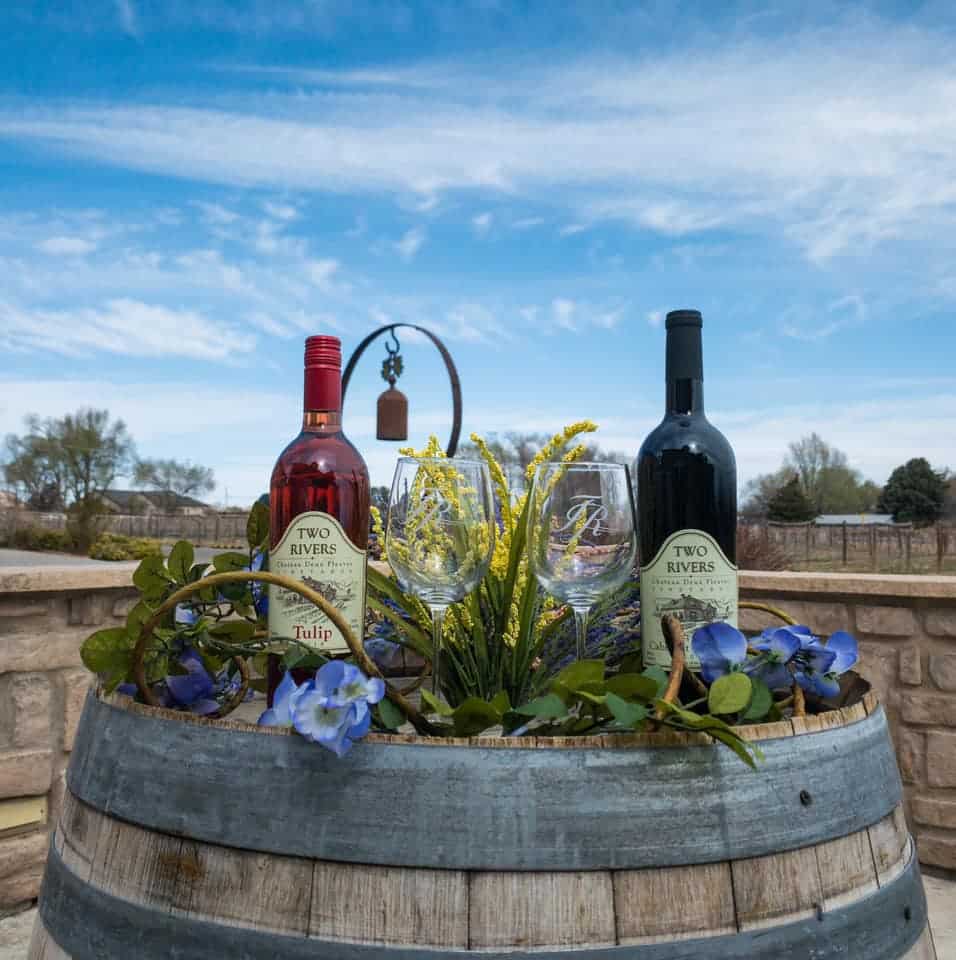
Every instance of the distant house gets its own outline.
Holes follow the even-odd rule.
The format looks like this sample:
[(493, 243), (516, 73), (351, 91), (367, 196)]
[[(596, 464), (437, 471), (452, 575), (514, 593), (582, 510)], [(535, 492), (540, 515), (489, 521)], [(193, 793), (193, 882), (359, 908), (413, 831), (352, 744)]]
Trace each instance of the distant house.
[(893, 514), (861, 513), (856, 514), (833, 514), (821, 515), (816, 518), (814, 524), (821, 526), (836, 526), (845, 524), (849, 526), (894, 525)]
[(171, 513), (189, 516), (203, 515), (211, 511), (212, 507), (194, 498), (170, 491), (105, 490), (101, 495), (102, 502), (107, 511), (115, 513), (142, 515)]

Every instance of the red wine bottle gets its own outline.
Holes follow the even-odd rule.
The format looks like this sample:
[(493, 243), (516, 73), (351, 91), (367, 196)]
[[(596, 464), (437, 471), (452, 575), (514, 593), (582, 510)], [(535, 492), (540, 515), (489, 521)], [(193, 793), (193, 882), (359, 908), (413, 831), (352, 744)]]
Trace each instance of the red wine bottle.
[(664, 420), (646, 438), (637, 459), (639, 536), (641, 560), (640, 584), (642, 641), (645, 664), (669, 667), (671, 661), (660, 622), (664, 614), (674, 614), (681, 620), (687, 641), (688, 662), (695, 668), (700, 664), (692, 654), (691, 639), (696, 628), (719, 619), (737, 625), (738, 589), (736, 558), (737, 486), (735, 455), (727, 439), (705, 418), (703, 396), (702, 319), (699, 310), (677, 310), (667, 314), (666, 409)]
[[(341, 344), (335, 336), (313, 336), (306, 339), (303, 430), (281, 453), (272, 472), (270, 488), (271, 534), (270, 571), (298, 579), (322, 593), (343, 615), (357, 637), (363, 637), (366, 600), (366, 574), (370, 492), (368, 469), (361, 455), (343, 433), (341, 421)], [(292, 640), (328, 657), (347, 655), (350, 649), (339, 631), (319, 609), (293, 592), (269, 585), (269, 638)], [(281, 660), (277, 655), (269, 655), (269, 705), (282, 676)], [(308, 678), (310, 671), (292, 671), (297, 683)]]

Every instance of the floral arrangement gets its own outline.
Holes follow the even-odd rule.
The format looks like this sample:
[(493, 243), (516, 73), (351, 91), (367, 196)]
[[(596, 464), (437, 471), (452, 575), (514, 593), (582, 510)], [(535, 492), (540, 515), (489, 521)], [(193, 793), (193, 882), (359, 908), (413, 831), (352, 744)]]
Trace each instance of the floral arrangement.
[[(429, 613), (419, 599), (405, 594), (387, 572), (370, 565), (368, 601), (372, 636), (364, 643), (344, 629), (353, 655), (332, 662), (293, 640), (269, 641), (265, 619), (268, 601), (264, 583), (278, 583), (318, 605), (332, 618), (338, 615), (321, 593), (268, 572), (268, 510), (261, 502), (251, 510), (247, 530), (248, 550), (219, 553), (210, 564), (196, 563), (192, 545), (178, 542), (168, 557), (146, 556), (132, 577), (141, 595), (123, 627), (97, 631), (82, 644), (83, 663), (100, 677), (105, 691), (119, 690), (148, 703), (210, 717), (223, 716), (264, 685), (265, 654), (278, 654), (287, 672), (260, 724), (287, 726), (340, 756), (370, 730), (395, 731), (411, 727), (425, 736), (572, 736), (652, 730), (661, 727), (708, 734), (753, 766), (761, 753), (734, 730), (737, 725), (780, 719), (812, 709), (824, 710), (857, 660), (856, 642), (848, 634), (836, 633), (825, 643), (806, 627), (792, 624), (767, 630), (751, 642), (729, 624), (715, 623), (695, 631), (692, 648), (702, 664), (699, 674), (685, 669), (683, 630), (673, 616), (664, 621), (674, 660), (670, 672), (642, 666), (636, 585), (632, 584), (606, 599), (596, 614), (586, 660), (573, 659), (569, 611), (540, 593), (526, 558), (527, 496), (513, 497), (504, 472), (480, 437), (471, 436), (489, 467), (498, 499), (498, 537), (489, 570), (474, 593), (449, 608), (444, 627), (443, 700), (423, 690), (421, 710), (384, 681), (383, 669), (399, 650), (424, 664), (433, 655)], [(597, 427), (583, 420), (554, 435), (528, 468), (528, 479), (542, 460), (576, 461), (585, 452), (577, 437)], [(307, 682), (295, 684), (291, 667), (315, 671)], [(442, 452), (434, 438), (420, 455), (438, 458)], [(375, 538), (382, 543), (381, 518), (374, 511)]]

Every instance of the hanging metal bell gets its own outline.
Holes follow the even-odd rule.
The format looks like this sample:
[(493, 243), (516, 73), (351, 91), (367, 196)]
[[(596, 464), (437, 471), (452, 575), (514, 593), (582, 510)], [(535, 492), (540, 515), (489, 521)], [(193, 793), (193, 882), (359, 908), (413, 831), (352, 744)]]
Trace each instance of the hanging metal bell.
[(377, 439), (391, 441), (403, 441), (408, 439), (408, 402), (406, 396), (394, 387), (390, 387), (379, 396), (377, 403)]

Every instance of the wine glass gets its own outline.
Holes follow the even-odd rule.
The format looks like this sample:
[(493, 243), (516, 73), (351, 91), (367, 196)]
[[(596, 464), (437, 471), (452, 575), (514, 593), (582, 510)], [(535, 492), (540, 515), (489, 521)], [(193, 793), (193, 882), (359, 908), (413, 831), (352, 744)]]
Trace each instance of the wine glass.
[(440, 668), (443, 620), (448, 606), (462, 599), (478, 586), (488, 569), (494, 546), (496, 529), (494, 500), (488, 467), (483, 461), (405, 457), (398, 460), (390, 494), (385, 547), (388, 561), (404, 591), (419, 596), (431, 611), (433, 627), (432, 690), (437, 697), (440, 690)]
[(634, 505), (628, 468), (620, 464), (579, 462), (574, 463), (544, 462), (537, 467), (532, 484), (528, 536), (530, 565), (539, 583), (546, 591), (573, 608), (576, 623), (577, 659), (584, 659), (588, 617), (591, 608), (601, 595), (623, 585), (631, 575), (637, 555)]

